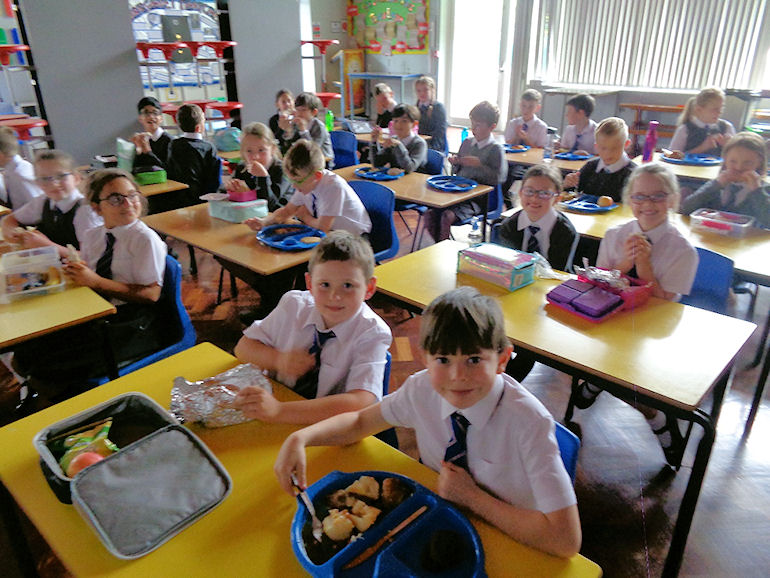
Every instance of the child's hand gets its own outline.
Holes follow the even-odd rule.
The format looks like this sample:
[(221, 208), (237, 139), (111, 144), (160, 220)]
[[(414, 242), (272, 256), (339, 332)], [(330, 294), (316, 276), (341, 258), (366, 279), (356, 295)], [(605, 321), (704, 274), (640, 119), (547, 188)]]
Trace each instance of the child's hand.
[(476, 493), (479, 489), (469, 472), (462, 468), (452, 463), (442, 461), (442, 464), (437, 486), (437, 493), (443, 498), (450, 501), (470, 508)]
[(383, 146), (387, 148), (389, 148), (397, 145), (398, 141), (398, 139), (393, 135), (390, 135), (386, 136), (383, 142)]
[(315, 355), (308, 352), (307, 349), (300, 349), (296, 350), (284, 351), (279, 352), (276, 362), (277, 373), (294, 378), (298, 378), (305, 374), (313, 368), (315, 364)]
[(516, 134), (516, 138), (518, 141), (523, 143), (526, 142), (527, 136), (527, 131), (523, 129), (523, 125), (517, 128)]
[(308, 129), (308, 121), (303, 118), (302, 118), (295, 116), (293, 122), (298, 132), (302, 132)]
[(287, 111), (283, 111), (279, 113), (278, 124), (279, 128), (285, 131), (289, 131), (292, 126), (293, 115)]
[(150, 134), (146, 132), (140, 133), (135, 133), (131, 139), (131, 142), (135, 145), (137, 154), (147, 153), (151, 151), (150, 142)]
[(742, 179), (747, 185), (750, 190), (754, 190), (759, 189), (762, 185), (762, 179), (759, 174), (755, 171), (747, 171), (742, 175)]
[(265, 177), (268, 175), (268, 171), (266, 169), (262, 164), (257, 161), (253, 161), (248, 164), (248, 172), (256, 177)]
[(309, 224), (312, 220), (316, 219), (308, 209), (305, 205), (300, 205), (296, 210), (295, 217), (305, 224)]
[(460, 163), (460, 157), (457, 155), (450, 155), (448, 158), (449, 162), (453, 165), (461, 164)]
[(229, 192), (245, 192), (250, 190), (246, 182), (240, 179), (230, 178), (225, 181), (224, 185), (225, 189)]
[(307, 487), (306, 476), (306, 464), (305, 445), (300, 436), (298, 431), (288, 436), (288, 437), (283, 443), (280, 449), (274, 465), (274, 472), (282, 488), (291, 496), (295, 496), (294, 488), (291, 482), (291, 475), (295, 473), (299, 486), (303, 489)]
[(35, 248), (55, 245), (56, 244), (42, 233), (36, 230), (25, 230), (20, 233), (16, 242), (20, 242), (25, 248)]
[(264, 422), (271, 422), (280, 414), (281, 403), (272, 394), (260, 387), (254, 386), (248, 386), (239, 391), (232, 403), (232, 406), (241, 410), (246, 417), (254, 419), (258, 419)]
[(64, 272), (68, 279), (69, 279), (78, 285), (92, 288), (96, 288), (99, 282), (102, 278), (89, 268), (84, 262), (72, 263), (68, 262), (63, 268)]
[(712, 140), (715, 144), (715, 146), (722, 147), (724, 146), (729, 139), (729, 138), (726, 134), (718, 133), (719, 134), (710, 135), (712, 136)]
[(372, 142), (377, 142), (381, 139), (382, 135), (382, 129), (379, 125), (375, 125), (372, 129), (371, 136)]
[(270, 223), (268, 220), (268, 217), (263, 218), (255, 217), (247, 219), (243, 222), (247, 226), (254, 231), (259, 231)]
[(574, 188), (578, 186), (580, 173), (576, 171), (568, 174), (564, 177), (563, 186), (564, 189)]
[(626, 239), (624, 248), (627, 259), (633, 264), (644, 263), (650, 260), (652, 246), (642, 233), (637, 234), (632, 234)]
[(481, 166), (481, 161), (478, 157), (472, 156), (464, 156), (459, 158), (459, 165), (467, 167), (477, 167)]
[(553, 141), (553, 149), (555, 152), (560, 150), (562, 148), (560, 139), (558, 139)]
[(719, 173), (716, 180), (720, 185), (725, 186), (731, 183), (737, 182), (743, 180), (743, 175), (741, 172), (731, 169), (723, 168)]

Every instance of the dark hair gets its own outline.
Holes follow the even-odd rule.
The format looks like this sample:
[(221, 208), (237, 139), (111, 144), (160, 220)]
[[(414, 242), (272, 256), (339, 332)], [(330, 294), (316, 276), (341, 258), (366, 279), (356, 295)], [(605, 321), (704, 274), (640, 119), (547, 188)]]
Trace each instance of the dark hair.
[(419, 338), (420, 347), (429, 354), (454, 354), (458, 351), (465, 355), (475, 354), (485, 348), (501, 352), (510, 344), (506, 336), (502, 310), (499, 304), (491, 297), (483, 295), (474, 287), (460, 287), (449, 291), (433, 300), (423, 314)]
[(569, 105), (578, 110), (584, 111), (586, 116), (590, 117), (594, 110), (595, 106), (595, 99), (591, 95), (583, 93), (584, 94), (578, 94), (567, 100), (566, 105)]
[(160, 102), (156, 98), (149, 96), (145, 96), (138, 102), (137, 107), (137, 111), (141, 112), (143, 108), (147, 106), (151, 106), (155, 108), (159, 111), (162, 111), (162, 107)]
[(184, 104), (179, 107), (177, 114), (177, 123), (180, 129), (184, 132), (195, 132), (197, 127), (205, 122), (205, 116), (201, 108), (194, 104)]
[(278, 101), (279, 98), (284, 95), (287, 95), (293, 99), (293, 94), (289, 89), (283, 88), (277, 92), (275, 97), (275, 101)]
[(322, 151), (319, 145), (307, 139), (300, 139), (293, 144), (284, 157), (284, 172), (297, 174), (302, 171), (308, 172), (322, 170), (325, 165), (325, 159)]
[(563, 182), (561, 172), (556, 166), (549, 164), (539, 164), (531, 167), (527, 170), (522, 178), (522, 186), (529, 178), (538, 177), (545, 177), (552, 181), (558, 192), (561, 192), (563, 187)]
[[(85, 186), (85, 197), (92, 203), (98, 205), (101, 201), (100, 196), (104, 187), (111, 182), (120, 178), (125, 178), (130, 182), (134, 189), (138, 191), (139, 187), (130, 173), (122, 169), (112, 168), (94, 171), (90, 175)], [(146, 198), (143, 194), (141, 197), (142, 210), (142, 214), (146, 213), (148, 204)]]
[(488, 101), (482, 101), (473, 107), (469, 113), (469, 117), (485, 123), (489, 125), (496, 125), (499, 119), (499, 106)]
[(313, 111), (320, 109), (322, 107), (322, 103), (316, 94), (309, 92), (303, 92), (296, 96), (295, 103), (295, 107), (304, 106)]
[(397, 105), (394, 109), (392, 114), (392, 118), (396, 118), (404, 116), (408, 118), (412, 121), (419, 121), (421, 117), (420, 111), (416, 106), (409, 104), (402, 103)]
[(362, 270), (364, 277), (368, 280), (372, 277), (375, 263), (372, 247), (369, 242), (360, 236), (344, 230), (337, 230), (331, 232), (316, 246), (311, 255), (308, 266), (311, 276), (313, 270), (318, 264), (330, 261), (351, 261)]

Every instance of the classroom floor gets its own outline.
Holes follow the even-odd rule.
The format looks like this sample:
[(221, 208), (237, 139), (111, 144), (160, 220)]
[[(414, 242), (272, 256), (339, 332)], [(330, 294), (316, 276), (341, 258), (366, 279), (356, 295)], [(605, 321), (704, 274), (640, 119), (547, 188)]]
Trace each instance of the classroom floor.
[[(607, 577), (660, 576), (676, 514), (691, 468), (697, 440), (691, 440), (681, 471), (675, 475), (665, 464), (660, 447), (643, 418), (636, 410), (604, 393), (590, 409), (575, 413), (583, 435), (576, 486), (583, 531), (583, 554), (599, 564)], [(717, 438), (693, 523), (680, 576), (686, 577), (705, 576), (764, 576), (770, 566), (770, 550), (766, 547), (770, 534), (770, 452), (765, 442), (770, 436), (770, 402), (763, 403), (749, 439), (741, 438), (759, 370), (744, 368), (756, 351), (758, 336), (754, 337), (740, 358), (732, 386), (726, 396), (718, 426)], [(226, 289), (224, 303), (215, 305), (219, 267), (211, 257), (196, 251), (199, 272), (196, 278), (189, 274), (187, 252), (182, 246), (176, 247), (184, 267), (183, 299), (190, 312), (200, 341), (209, 341), (230, 351), (243, 330), (238, 315), (257, 305), (259, 296), (240, 281), (238, 299), (232, 299)], [(422, 368), (416, 357), (419, 320), (375, 296), (370, 303), (392, 328), (394, 336), (391, 389), (397, 388), (408, 375)], [(570, 380), (566, 375), (538, 363), (523, 383), (561, 420), (567, 403)], [(41, 577), (65, 577), (70, 576), (34, 529), (27, 523), (28, 534)], [(19, 396), (15, 383), (0, 365), (0, 426), (13, 420), (12, 408)], [(8, 542), (0, 527), (0, 574), (9, 578), (20, 576), (9, 561)], [(414, 437), (407, 431), (398, 431), (402, 450), (414, 455)], [(764, 314), (770, 307), (770, 291), (763, 290), (756, 310)], [(396, 220), (402, 240), (402, 253), (408, 251), (411, 240), (401, 222)], [(732, 306), (740, 315), (746, 310), (746, 304), (742, 297)], [(406, 213), (411, 226), (417, 224), (415, 215)], [(762, 324), (761, 314), (754, 321)]]

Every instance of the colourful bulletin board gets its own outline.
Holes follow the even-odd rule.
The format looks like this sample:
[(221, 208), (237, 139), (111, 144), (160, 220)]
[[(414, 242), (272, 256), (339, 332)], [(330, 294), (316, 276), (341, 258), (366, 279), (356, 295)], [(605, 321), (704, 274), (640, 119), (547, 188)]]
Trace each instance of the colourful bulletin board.
[(428, 42), (429, 0), (348, 0), (347, 14), (348, 18), (348, 34), (355, 39), (359, 47), (370, 53), (377, 53), (387, 56), (394, 54), (419, 54), (427, 52)]
[[(365, 72), (365, 58), (363, 49), (344, 49), (344, 76), (345, 80), (344, 93), (346, 96), (350, 94), (349, 79), (348, 74), (351, 73)], [(346, 102), (346, 107), (348, 111), (343, 111), (343, 114), (356, 114), (364, 112), (365, 108), (365, 80), (356, 78), (353, 82), (353, 103)]]

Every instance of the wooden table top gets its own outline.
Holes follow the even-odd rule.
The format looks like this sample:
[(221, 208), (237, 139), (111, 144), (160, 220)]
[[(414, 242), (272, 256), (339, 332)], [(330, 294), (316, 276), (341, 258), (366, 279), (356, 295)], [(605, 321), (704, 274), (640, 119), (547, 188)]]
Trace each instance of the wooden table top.
[[(461, 193), (448, 193), (435, 190), (426, 185), (426, 181), (431, 175), (413, 172), (397, 179), (389, 181), (380, 181), (380, 183), (388, 187), (394, 191), (396, 199), (436, 208), (446, 208), (488, 193), (493, 190), (489, 185), (478, 185), (469, 191)], [(367, 164), (358, 164), (333, 171), (348, 181), (353, 180), (365, 180), (355, 176), (355, 170), (361, 167), (371, 167)]]
[[(206, 342), (0, 429), (0, 477), (14, 498), (70, 572), (78, 577), (101, 576), (274, 576), (308, 576), (291, 550), (290, 527), (299, 503), (281, 490), (271, 470), (281, 443), (297, 426), (249, 422), (241, 425), (212, 429), (190, 426), (225, 467), (233, 481), (232, 494), (210, 512), (155, 551), (134, 561), (121, 560), (109, 554), (72, 506), (59, 503), (45, 481), (31, 441), (35, 434), (53, 423), (126, 392), (143, 392), (167, 408), (173, 379), (179, 375), (196, 380), (222, 372), (238, 363), (232, 356)], [(526, 568), (526, 576), (561, 577), (599, 577), (602, 572), (596, 564), (579, 555), (566, 560), (550, 556), (519, 544), (476, 517), (471, 517), (485, 549), (486, 571), (490, 577), (510, 576), (511, 568)], [(308, 479), (313, 482), (333, 470), (354, 471), (376, 469), (397, 472), (435, 490), (438, 474), (375, 438), (371, 437), (346, 447), (308, 448)], [(295, 394), (276, 384), (275, 395), (281, 400), (292, 399)]]
[(470, 285), (495, 298), (502, 306), (506, 322), (506, 334), (513, 342), (555, 360), (635, 390), (639, 389), (671, 405), (691, 411), (699, 406), (725, 368), (729, 366), (757, 326), (752, 323), (653, 297), (643, 308), (633, 312), (622, 312), (601, 323), (592, 323), (546, 303), (545, 294), (560, 282), (553, 280), (536, 280), (533, 284), (512, 292), (470, 276), (456, 273), (457, 253), (465, 244), (454, 241), (444, 241), (376, 267), (377, 291), (422, 308), (439, 295), (460, 285)]
[[(506, 153), (505, 157), (507, 161), (525, 165), (534, 165), (543, 163), (543, 148), (533, 147), (526, 151), (518, 153)], [(569, 172), (579, 171), (588, 160), (568, 161), (554, 158), (551, 163), (562, 171)]]
[(270, 275), (307, 262), (310, 256), (311, 251), (288, 252), (270, 248), (259, 243), (256, 239), (256, 233), (243, 224), (229, 222), (209, 216), (207, 203), (147, 216), (142, 219), (146, 224), (161, 234), (173, 237), (202, 250), (243, 266), (261, 275)]
[(4, 304), (0, 304), (0, 348), (5, 348), (21, 342), (72, 326), (115, 313), (115, 306), (88, 287), (66, 287), (63, 291), (43, 295), (26, 297)]
[(674, 113), (683, 111), (685, 105), (661, 105), (637, 103), (621, 103), (618, 107), (640, 111), (663, 112), (670, 112)]
[(181, 190), (188, 189), (190, 185), (172, 180), (168, 180), (162, 183), (143, 185), (139, 186), (139, 190), (145, 197), (149, 197), (165, 193)]
[[(658, 161), (670, 169), (677, 177), (697, 180), (702, 181), (708, 181), (716, 179), (721, 169), (721, 165), (707, 166), (698, 166), (677, 164), (659, 160), (662, 154), (656, 151), (653, 156), (653, 161)], [(642, 165), (642, 154), (632, 159), (635, 164)]]
[(230, 161), (238, 160), (239, 161), (241, 157), (240, 149), (236, 151), (218, 151), (218, 156), (223, 159)]

